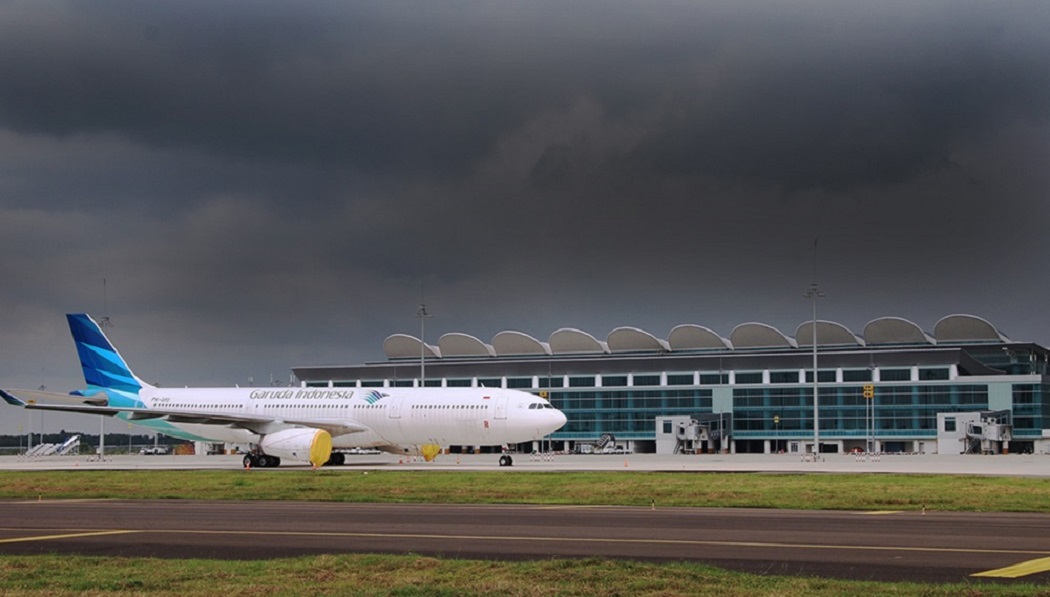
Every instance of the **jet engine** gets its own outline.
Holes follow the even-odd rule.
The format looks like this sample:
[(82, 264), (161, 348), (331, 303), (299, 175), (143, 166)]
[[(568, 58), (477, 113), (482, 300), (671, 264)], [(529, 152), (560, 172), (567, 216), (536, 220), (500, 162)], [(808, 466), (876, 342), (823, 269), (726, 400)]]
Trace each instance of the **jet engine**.
[(259, 448), (264, 454), (299, 461), (308, 461), (318, 468), (329, 460), (332, 449), (332, 442), (331, 435), (326, 431), (320, 429), (306, 428), (288, 429), (265, 435), (259, 443)]

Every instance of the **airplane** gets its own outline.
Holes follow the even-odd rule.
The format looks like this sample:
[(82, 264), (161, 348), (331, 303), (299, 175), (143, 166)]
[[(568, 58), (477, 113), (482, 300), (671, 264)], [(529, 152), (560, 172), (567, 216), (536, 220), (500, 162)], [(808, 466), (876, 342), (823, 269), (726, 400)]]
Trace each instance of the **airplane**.
[[(66, 315), (83, 370), (86, 388), (66, 394), (31, 390), (0, 390), (0, 396), (9, 404), (29, 409), (113, 416), (153, 431), (185, 440), (249, 444), (252, 450), (242, 459), (246, 468), (279, 466), (282, 459), (311, 463), (315, 467), (345, 464), (345, 454), (333, 450), (356, 448), (373, 448), (397, 454), (419, 456), (430, 462), (446, 446), (506, 445), (540, 439), (565, 425), (566, 416), (544, 399), (520, 390), (493, 388), (357, 388), (353, 387), (163, 388), (150, 385), (135, 375), (95, 321), (87, 314)], [(512, 466), (512, 456), (503, 453), (499, 466)]]

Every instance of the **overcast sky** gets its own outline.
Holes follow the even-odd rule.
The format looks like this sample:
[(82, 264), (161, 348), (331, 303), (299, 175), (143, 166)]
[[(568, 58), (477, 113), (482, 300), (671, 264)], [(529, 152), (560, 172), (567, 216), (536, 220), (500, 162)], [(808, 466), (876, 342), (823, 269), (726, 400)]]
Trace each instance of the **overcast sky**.
[[(383, 360), (382, 340), (391, 333), (420, 333), (416, 311), (424, 282), (429, 342), (453, 330), (488, 340), (509, 328), (545, 339), (560, 327), (578, 327), (603, 340), (615, 326), (638, 326), (664, 339), (674, 325), (696, 322), (727, 336), (740, 323), (759, 320), (790, 334), (812, 314), (803, 295), (815, 275), (826, 294), (818, 315), (860, 331), (872, 318), (908, 317), (928, 331), (945, 314), (968, 313), (986, 318), (1012, 339), (1050, 344), (1047, 267), (1050, 172), (1050, 4), (1043, 2), (474, 2), (1, 2), (0, 24), (0, 386), (73, 390), (83, 383), (63, 314), (82, 311), (112, 319), (111, 338), (141, 378), (166, 385), (267, 384), (272, 376), (286, 383), (292, 366)], [(0, 409), (0, 433), (26, 415)]]

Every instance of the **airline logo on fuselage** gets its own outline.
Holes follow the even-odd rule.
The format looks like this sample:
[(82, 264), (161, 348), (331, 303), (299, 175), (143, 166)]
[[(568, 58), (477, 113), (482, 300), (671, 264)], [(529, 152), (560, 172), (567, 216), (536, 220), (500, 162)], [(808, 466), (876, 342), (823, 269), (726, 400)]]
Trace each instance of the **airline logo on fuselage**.
[(307, 388), (305, 389), (265, 390), (255, 390), (251, 392), (250, 398), (254, 400), (316, 400), (320, 399), (345, 400), (352, 398), (354, 394), (354, 390), (320, 389)]
[(381, 393), (378, 391), (371, 391), (364, 397), (364, 401), (369, 405), (373, 405), (380, 400), (389, 395)]

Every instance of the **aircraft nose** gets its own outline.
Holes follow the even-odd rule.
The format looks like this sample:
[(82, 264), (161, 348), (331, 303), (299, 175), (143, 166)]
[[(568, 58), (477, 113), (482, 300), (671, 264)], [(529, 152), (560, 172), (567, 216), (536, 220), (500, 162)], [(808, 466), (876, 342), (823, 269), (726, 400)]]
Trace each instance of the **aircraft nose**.
[(554, 430), (560, 429), (562, 427), (567, 423), (567, 418), (565, 414), (561, 411), (554, 408), (551, 413), (552, 424)]

